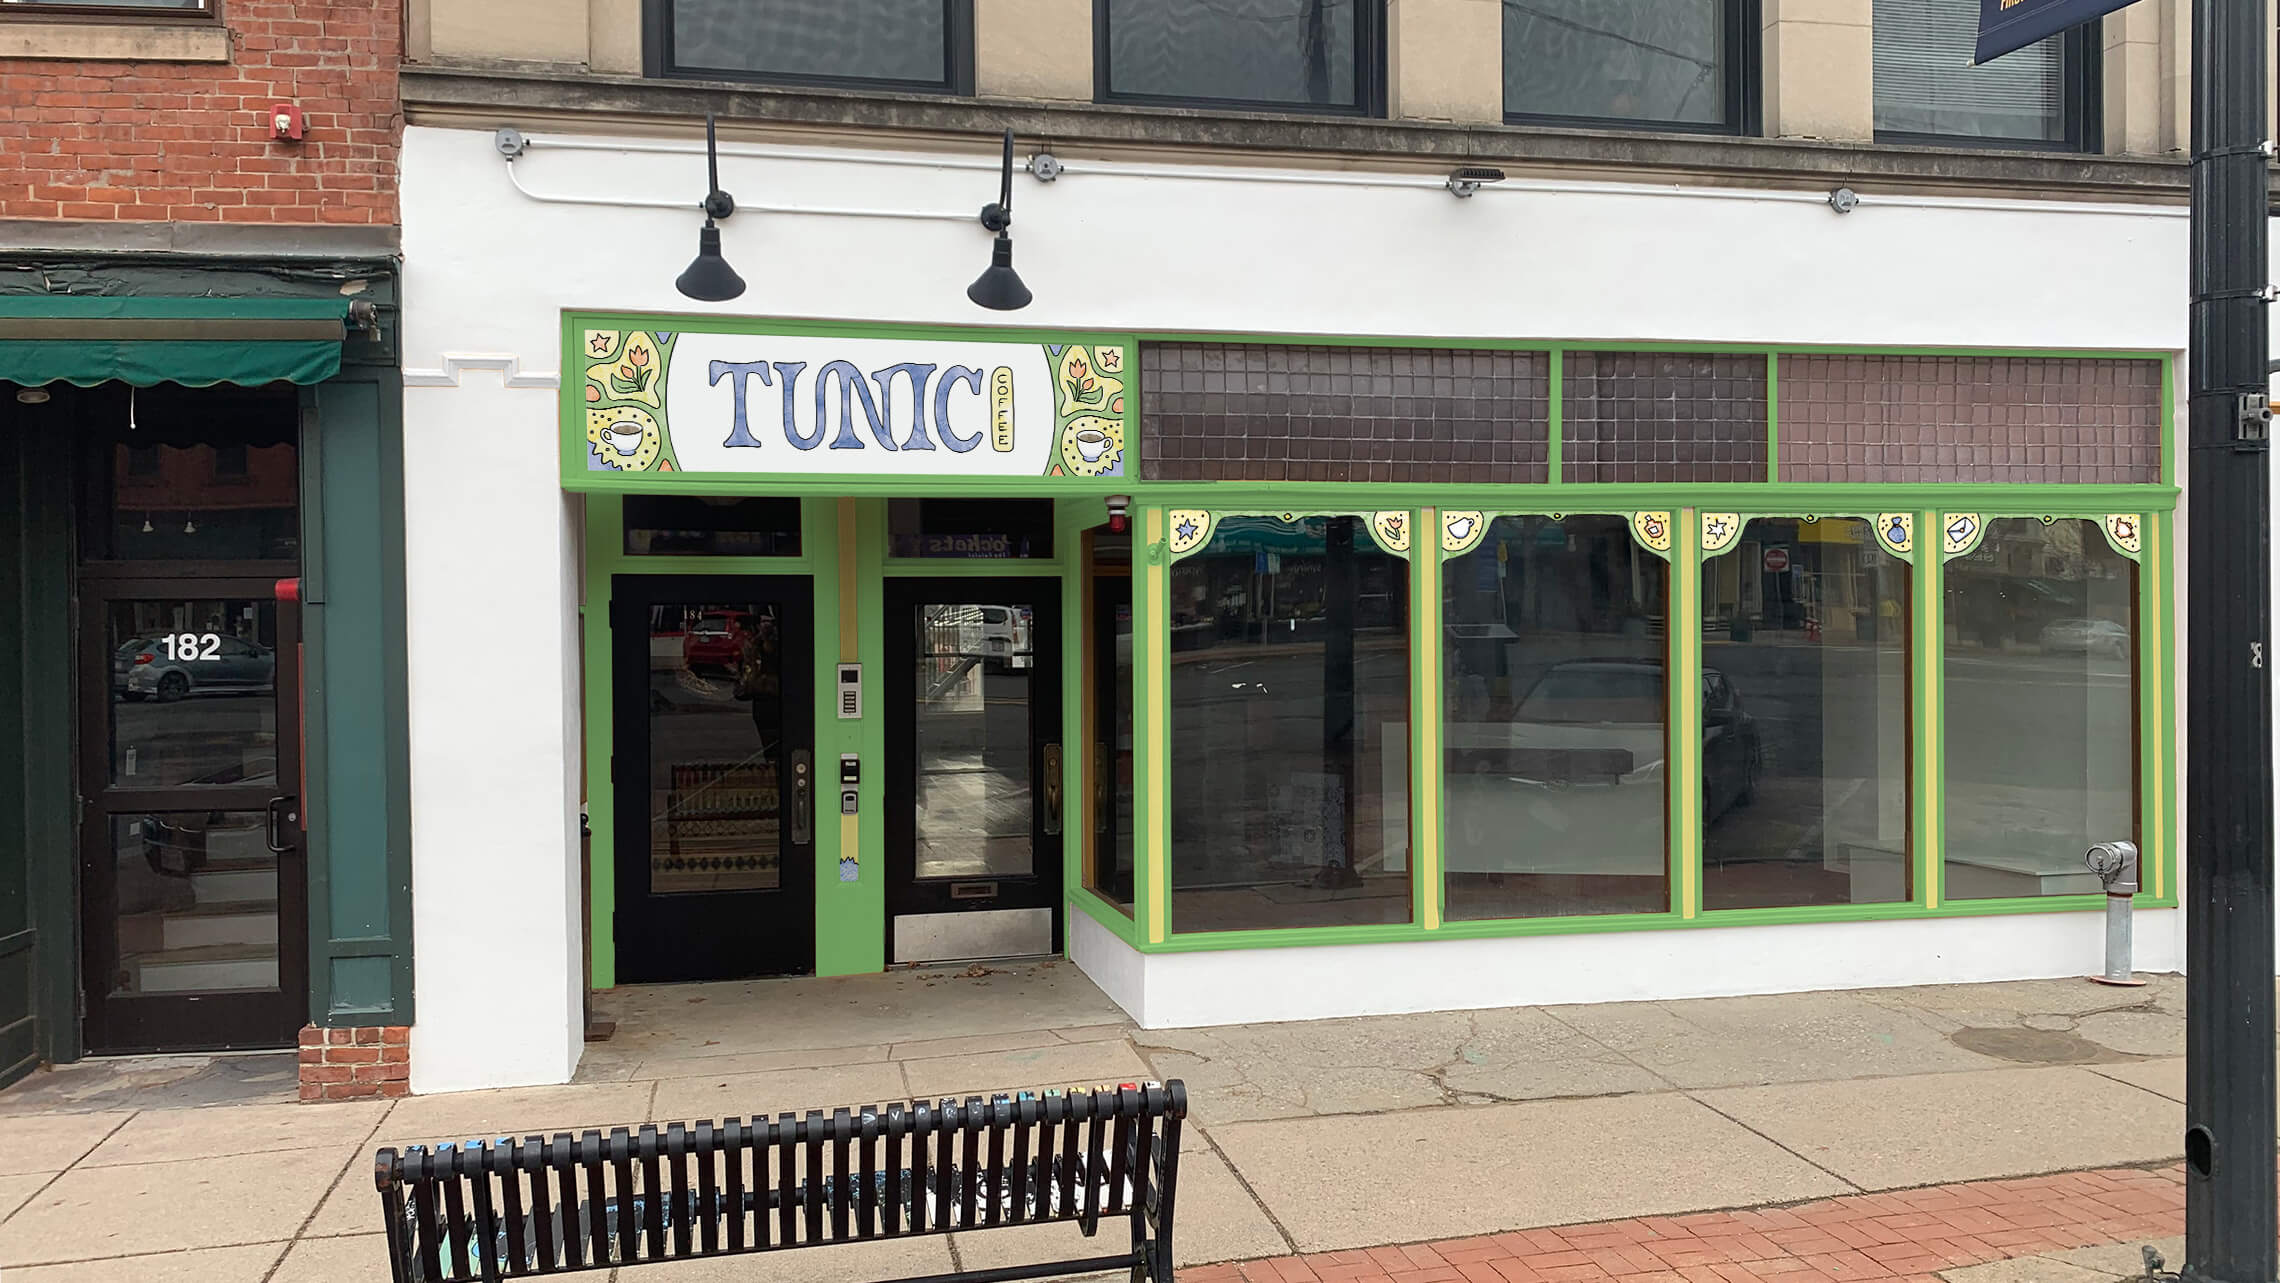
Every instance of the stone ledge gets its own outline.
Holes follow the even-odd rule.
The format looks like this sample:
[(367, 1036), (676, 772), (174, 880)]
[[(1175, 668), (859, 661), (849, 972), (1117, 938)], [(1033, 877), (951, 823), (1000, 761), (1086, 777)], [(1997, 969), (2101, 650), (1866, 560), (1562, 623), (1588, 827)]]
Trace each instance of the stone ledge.
[(1502, 125), (1233, 113), (1095, 103), (976, 99), (613, 76), (495, 63), (430, 63), (403, 67), (400, 85), (409, 124), (465, 128), (516, 127), (657, 134), (661, 120), (689, 121), (714, 112), (729, 126), (811, 137), (836, 133), (841, 145), (878, 131), (901, 133), (912, 144), (992, 138), (1009, 125), (1025, 138), (1097, 154), (1140, 154), (1226, 164), (1231, 150), (1258, 164), (1334, 168), (1360, 161), (1431, 172), (1459, 163), (1487, 163), (1521, 174), (1746, 187), (1860, 187), (1873, 191), (2184, 203), (2188, 168), (2181, 157), (2106, 156)]
[(230, 31), (217, 22), (109, 22), (23, 21), (14, 19), (0, 23), (0, 58), (145, 62), (195, 62), (228, 63), (232, 58)]

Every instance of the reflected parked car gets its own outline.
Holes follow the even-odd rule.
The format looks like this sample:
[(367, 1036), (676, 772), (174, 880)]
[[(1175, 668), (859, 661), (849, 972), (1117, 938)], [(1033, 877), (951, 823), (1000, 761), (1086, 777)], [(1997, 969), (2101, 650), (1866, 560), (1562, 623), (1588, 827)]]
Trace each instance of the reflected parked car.
[(164, 639), (137, 639), (113, 654), (114, 688), (129, 702), (147, 699), (169, 702), (194, 694), (273, 691), (276, 659), (272, 648), (227, 635), (185, 633), (178, 636), (200, 640), (200, 645), (186, 646), (182, 657), (174, 657)]
[(2098, 619), (2066, 619), (2052, 622), (2041, 631), (2039, 642), (2044, 653), (2094, 655), (2117, 659), (2128, 659), (2131, 649), (2131, 636), (2126, 628), (2114, 621)]
[(744, 638), (750, 626), (750, 615), (740, 611), (719, 611), (704, 613), (684, 634), (682, 646), (684, 668), (692, 672), (705, 668), (734, 670), (740, 659)]

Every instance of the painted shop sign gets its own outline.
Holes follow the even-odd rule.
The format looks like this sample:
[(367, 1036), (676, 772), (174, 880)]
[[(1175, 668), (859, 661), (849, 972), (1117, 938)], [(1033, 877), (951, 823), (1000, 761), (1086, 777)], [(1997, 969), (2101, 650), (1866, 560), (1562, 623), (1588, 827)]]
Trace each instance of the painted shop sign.
[(945, 333), (887, 337), (701, 331), (626, 327), (641, 318), (572, 318), (565, 337), (573, 346), (563, 383), (572, 456), (565, 465), (592, 478), (646, 474), (661, 482), (679, 473), (692, 482), (715, 476), (850, 476), (868, 478), (1120, 478), (1134, 474), (1135, 407), (1128, 393), (1135, 355), (1124, 342), (1017, 342)]

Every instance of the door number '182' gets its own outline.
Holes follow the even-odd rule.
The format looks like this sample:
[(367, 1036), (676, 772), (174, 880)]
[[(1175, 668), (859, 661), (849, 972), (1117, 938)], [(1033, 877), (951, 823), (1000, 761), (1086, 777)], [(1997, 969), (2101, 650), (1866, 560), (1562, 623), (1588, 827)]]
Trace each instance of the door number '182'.
[(162, 636), (160, 644), (169, 660), (180, 662), (215, 660), (219, 659), (220, 639), (219, 633), (185, 633)]

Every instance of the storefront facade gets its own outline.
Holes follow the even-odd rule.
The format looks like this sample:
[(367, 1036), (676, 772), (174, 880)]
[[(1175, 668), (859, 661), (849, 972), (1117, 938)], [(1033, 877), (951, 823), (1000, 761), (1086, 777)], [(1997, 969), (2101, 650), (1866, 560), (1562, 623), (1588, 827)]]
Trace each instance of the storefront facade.
[[(2167, 206), (1910, 196), (1838, 216), (1818, 196), (1518, 180), (1461, 201), (1414, 171), (1239, 171), (1073, 158), (1053, 186), (1020, 177), (1019, 269), (1038, 299), (1008, 327), (961, 297), (988, 238), (936, 216), (995, 196), (995, 156), (725, 141), (723, 184), (799, 196), (723, 225), (726, 256), (752, 283), (734, 304), (696, 305), (674, 293), (695, 218), (619, 194), (690, 188), (702, 150), (600, 135), (535, 135), (511, 163), (483, 130), (414, 126), (406, 137), (407, 417), (407, 525), (421, 1020), (412, 1037), (416, 1090), (568, 1078), (579, 1058), (581, 983), (866, 972), (910, 962), (1064, 952), (1145, 1026), (2091, 973), (2104, 898), (2080, 862), (2091, 841), (2140, 844), (2139, 968), (2178, 961), (2176, 280), (2184, 221)], [(466, 663), (475, 620), (514, 621), (511, 664)]]

